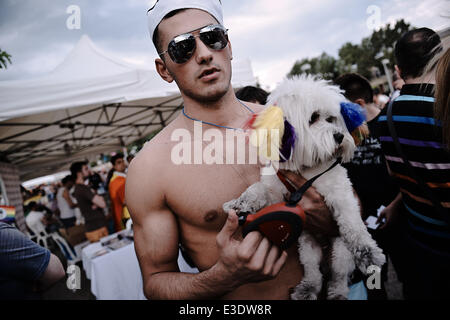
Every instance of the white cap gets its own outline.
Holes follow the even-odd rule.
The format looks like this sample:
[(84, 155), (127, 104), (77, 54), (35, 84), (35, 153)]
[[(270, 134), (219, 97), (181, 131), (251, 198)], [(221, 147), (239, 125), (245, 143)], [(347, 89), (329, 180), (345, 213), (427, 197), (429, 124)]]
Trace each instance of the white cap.
[(182, 9), (200, 9), (207, 12), (213, 16), (222, 26), (223, 24), (223, 16), (222, 9), (221, 0), (156, 0), (156, 3), (153, 8), (150, 8), (147, 14), (148, 16), (148, 25), (150, 33), (151, 39), (153, 39), (153, 35), (155, 30), (165, 16), (169, 13), (175, 10)]

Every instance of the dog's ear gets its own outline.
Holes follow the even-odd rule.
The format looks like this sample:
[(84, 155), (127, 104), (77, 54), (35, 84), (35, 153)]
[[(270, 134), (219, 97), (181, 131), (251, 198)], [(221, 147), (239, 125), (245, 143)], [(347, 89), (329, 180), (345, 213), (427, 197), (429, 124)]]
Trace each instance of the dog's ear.
[(346, 126), (348, 130), (351, 134), (354, 140), (356, 145), (358, 145), (369, 135), (369, 131), (366, 122), (366, 115), (365, 111), (362, 107), (357, 104), (349, 102), (341, 102), (340, 107), (341, 105), (341, 115), (343, 116)]

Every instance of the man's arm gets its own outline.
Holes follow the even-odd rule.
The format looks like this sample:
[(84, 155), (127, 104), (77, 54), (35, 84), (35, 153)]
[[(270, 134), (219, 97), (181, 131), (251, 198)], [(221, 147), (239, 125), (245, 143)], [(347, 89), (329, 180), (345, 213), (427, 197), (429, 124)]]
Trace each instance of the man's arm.
[(118, 196), (120, 202), (124, 207), (125, 203), (125, 191), (126, 179), (120, 186), (118, 189), (117, 194), (117, 198)]
[(77, 206), (78, 205), (74, 203), (71, 198), (67, 189), (64, 189), (63, 193), (63, 197), (67, 202), (69, 204), (70, 208), (76, 208)]
[(51, 254), (49, 250), (40, 246), (32, 241), (17, 229), (0, 222), (0, 265), (3, 267), (0, 273), (2, 277), (19, 279), (35, 283), (42, 285), (41, 289), (46, 288), (61, 279), (65, 274), (61, 263), (55, 255)]
[[(402, 194), (403, 193), (399, 192), (394, 200), (385, 208), (383, 210), (380, 214), (376, 222), (378, 225), (378, 223), (382, 224), (379, 228), (379, 229), (383, 229), (387, 227), (389, 227), (393, 225), (397, 222), (399, 215), (401, 211), (400, 210), (402, 202)], [(385, 222), (382, 221), (385, 219)]]
[[(179, 230), (175, 215), (168, 208), (164, 201), (163, 176), (164, 168), (159, 168), (161, 161), (157, 161), (157, 156), (152, 154), (153, 159), (149, 161), (139, 156), (135, 158), (129, 168), (126, 186), (126, 200), (133, 222), (133, 227), (135, 239), (135, 248), (144, 281), (144, 293), (148, 299), (208, 299), (220, 297), (245, 283), (272, 279), (278, 274), (286, 260), (287, 254), (282, 253), (258, 232), (252, 232), (242, 241), (234, 239), (234, 233), (238, 227), (238, 220), (235, 213), (231, 212), (222, 230), (217, 236), (217, 244), (220, 251), (220, 258), (213, 267), (197, 274), (180, 273), (177, 263), (178, 253)], [(144, 171), (151, 180), (143, 177)]]
[(99, 195), (95, 195), (91, 200), (94, 205), (103, 209), (106, 208), (106, 204), (104, 199), (103, 197)]
[(62, 264), (59, 259), (58, 257), (53, 254), (50, 254), (50, 259), (47, 267), (42, 275), (38, 280), (39, 284), (41, 285), (41, 289), (44, 290), (48, 288), (55, 283), (65, 276), (65, 273)]

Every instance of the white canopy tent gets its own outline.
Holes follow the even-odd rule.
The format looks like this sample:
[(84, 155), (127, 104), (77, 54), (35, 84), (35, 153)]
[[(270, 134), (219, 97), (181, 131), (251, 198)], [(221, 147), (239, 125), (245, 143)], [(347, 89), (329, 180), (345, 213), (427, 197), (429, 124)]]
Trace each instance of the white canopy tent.
[[(91, 157), (123, 147), (166, 125), (175, 118), (182, 106), (182, 100), (174, 83), (169, 84), (162, 80), (155, 71), (131, 64), (112, 57), (96, 47), (89, 37), (84, 35), (72, 51), (56, 69), (43, 77), (28, 80), (0, 81), (0, 154), (18, 167), (22, 179), (29, 179), (63, 169), (72, 161)], [(232, 84), (234, 88), (256, 84), (249, 60), (233, 61), (233, 71)]]

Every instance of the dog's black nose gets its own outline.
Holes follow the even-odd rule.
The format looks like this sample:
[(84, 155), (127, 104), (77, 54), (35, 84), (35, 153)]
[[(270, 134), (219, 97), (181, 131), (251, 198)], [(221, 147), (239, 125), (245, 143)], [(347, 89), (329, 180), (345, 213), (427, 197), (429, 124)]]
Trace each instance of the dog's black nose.
[(342, 133), (335, 133), (333, 136), (337, 144), (341, 144), (343, 140), (344, 136)]

